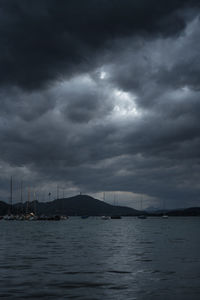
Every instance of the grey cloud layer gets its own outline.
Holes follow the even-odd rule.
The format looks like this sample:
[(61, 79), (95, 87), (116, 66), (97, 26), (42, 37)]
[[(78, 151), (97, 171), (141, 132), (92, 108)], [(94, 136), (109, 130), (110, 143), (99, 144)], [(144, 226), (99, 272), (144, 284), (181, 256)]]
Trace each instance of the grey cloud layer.
[(70, 76), (85, 70), (90, 70), (95, 62), (94, 57), (100, 54), (103, 49), (108, 46), (113, 39), (126, 36), (131, 36), (138, 34), (154, 36), (159, 34), (164, 36), (168, 35), (175, 34), (184, 28), (185, 22), (183, 15), (180, 13), (180, 9), (187, 8), (194, 9), (199, 6), (199, 1), (191, 0), (192, 1), (175, 0), (171, 1), (157, 0), (146, 1), (118, 0), (92, 0), (78, 1), (70, 0), (66, 1), (46, 0), (39, 1), (29, 0), (28, 2), (24, 0), (0, 0), (0, 15), (1, 23), (0, 42), (1, 46), (0, 57), (0, 80), (1, 84), (10, 85), (14, 84), (27, 89), (39, 88), (59, 77)]
[[(144, 142), (142, 149), (148, 152), (152, 151), (158, 154), (161, 150), (161, 155), (167, 153), (171, 156), (176, 156), (178, 150), (176, 147), (182, 148), (178, 156), (184, 157), (190, 156), (192, 153), (198, 158), (199, 153), (191, 146), (191, 148), (186, 144), (194, 142), (196, 146), (199, 139), (199, 117), (200, 77), (199, 52), (196, 46), (199, 42), (200, 38), (199, 29), (199, 18), (196, 18), (186, 29), (179, 38), (175, 38), (159, 39), (145, 43), (141, 48), (135, 50), (134, 41), (132, 46), (133, 52), (125, 49), (123, 54), (118, 58), (118, 63), (114, 62), (110, 69), (110, 80), (124, 91), (137, 94), (137, 105), (147, 111), (146, 119), (142, 122), (136, 135), (133, 131), (126, 137), (129, 142), (132, 137), (137, 139), (136, 150), (141, 140)], [(177, 150), (172, 154), (172, 149)], [(145, 140), (147, 144), (145, 148)]]
[(200, 126), (199, 117), (200, 95), (199, 32), (198, 1), (113, 1), (60, 1), (60, 5), (55, 1), (20, 1), (0, 1), (1, 27), (0, 37), (2, 50), (0, 56), (0, 104), (0, 126), (1, 194), (6, 195), (6, 183), (10, 175), (21, 178), (36, 186), (46, 185), (46, 191), (58, 183), (69, 188), (90, 192), (109, 190), (129, 191), (167, 200), (169, 205), (190, 205), (187, 199), (198, 200), (199, 186), (199, 172)]

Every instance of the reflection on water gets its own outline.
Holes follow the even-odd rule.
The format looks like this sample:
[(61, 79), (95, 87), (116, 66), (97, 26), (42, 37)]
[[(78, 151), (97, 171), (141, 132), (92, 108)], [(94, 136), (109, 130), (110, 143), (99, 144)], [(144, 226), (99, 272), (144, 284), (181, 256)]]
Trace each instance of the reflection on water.
[(200, 218), (170, 218), (166, 220), (159, 218), (149, 218), (145, 220), (140, 220), (136, 218), (124, 218), (120, 220), (112, 220), (104, 221), (97, 218), (81, 219), (75, 217), (65, 221), (56, 222), (42, 221), (35, 222), (1, 221), (0, 226), (1, 241), (0, 246), (0, 299), (70, 299), (127, 299), (168, 299), (200, 299)]

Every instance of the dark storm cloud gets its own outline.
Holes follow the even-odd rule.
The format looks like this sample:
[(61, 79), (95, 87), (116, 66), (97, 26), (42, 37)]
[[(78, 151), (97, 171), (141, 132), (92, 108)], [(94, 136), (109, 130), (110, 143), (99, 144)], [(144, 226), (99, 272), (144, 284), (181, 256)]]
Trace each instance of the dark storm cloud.
[(1, 19), (0, 30), (0, 41), (1, 45), (0, 58), (0, 83), (4, 85), (17, 85), (27, 89), (41, 88), (44, 84), (53, 80), (88, 70), (93, 66), (93, 57), (99, 54), (101, 50), (108, 46), (113, 39), (126, 36), (132, 36), (136, 34), (153, 36), (157, 34), (167, 36), (181, 31), (185, 25), (184, 16), (180, 13), (180, 9), (187, 8), (193, 9), (199, 5), (198, 1), (185, 1), (181, 0), (171, 1), (158, 1), (154, 0), (148, 1), (117, 0), (107, 1), (103, 0), (67, 1), (46, 0), (38, 1), (10, 0), (8, 1), (0, 0), (0, 15)]
[[(116, 59), (110, 58), (110, 79), (124, 90), (133, 92), (139, 95), (139, 104), (146, 106), (154, 104), (158, 105), (158, 99), (162, 100), (165, 96), (166, 91), (168, 92), (186, 87), (190, 88), (192, 90), (199, 90), (199, 85), (200, 69), (199, 62), (200, 56), (197, 45), (198, 45), (200, 41), (199, 26), (200, 22), (199, 17), (194, 19), (187, 28), (179, 37), (173, 38), (156, 38), (152, 40), (146, 40), (141, 37), (132, 41), (130, 40), (124, 41), (124, 47), (119, 54), (116, 55)], [(119, 45), (115, 44), (118, 50)], [(113, 68), (112, 67), (112, 61), (114, 61)]]
[(2, 198), (7, 193), (9, 176), (16, 178), (23, 178), (25, 186), (30, 185), (35, 186), (46, 193), (55, 189), (56, 183), (71, 191), (98, 192), (103, 190), (112, 191), (132, 192), (166, 200), (169, 206), (190, 205), (188, 199), (198, 200), (200, 164), (199, 159), (200, 140), (199, 136), (200, 126), (199, 120), (200, 96), (199, 86), (200, 70), (199, 64), (200, 58), (198, 46), (200, 40), (198, 10), (198, 1), (88, 1), (24, 1), (0, 1), (1, 24), (0, 29), (1, 48), (0, 55), (0, 134), (0, 185)]
[(147, 154), (164, 155), (172, 157), (190, 157), (193, 155), (199, 158), (199, 152), (194, 145), (199, 144), (199, 133), (200, 127), (199, 120), (200, 96), (199, 89), (200, 83), (199, 52), (196, 46), (199, 42), (200, 38), (199, 29), (199, 18), (196, 18), (178, 38), (160, 38), (147, 42), (139, 43), (140, 47), (138, 49), (138, 41), (133, 41), (131, 52), (130, 42), (128, 47), (124, 47), (124, 51), (116, 58), (117, 62), (112, 63), (109, 70), (110, 74), (109, 80), (125, 91), (136, 95), (135, 101), (138, 107), (143, 109), (146, 113), (143, 119), (129, 132), (127, 128), (125, 140), (129, 143), (131, 151), (135, 152), (140, 151)]
[(100, 82), (96, 82), (92, 80), (89, 76), (83, 76), (70, 81), (64, 85), (61, 93), (59, 98), (61, 106), (60, 109), (64, 117), (72, 122), (79, 123), (86, 123), (95, 119), (105, 116), (108, 111), (112, 110), (112, 101), (108, 102), (107, 99), (109, 96), (109, 91), (103, 86), (102, 86)]
[(52, 109), (56, 105), (55, 101), (52, 96), (47, 90), (42, 93), (34, 92), (28, 93), (16, 87), (12, 88), (12, 87), (8, 90), (5, 88), (0, 89), (0, 101), (1, 105), (0, 116), (6, 118), (7, 122), (9, 118), (13, 118), (14, 115), (22, 119), (27, 122), (38, 118), (42, 116), (45, 112)]
[[(99, 147), (103, 137), (106, 143), (106, 136), (117, 130), (112, 124), (103, 125), (103, 118), (112, 111), (112, 100), (107, 102), (109, 95), (106, 87), (101, 93), (101, 84), (98, 85), (87, 76), (83, 76), (64, 83), (58, 84), (49, 89), (39, 93), (26, 93), (15, 88), (9, 91), (2, 91), (2, 103), (0, 115), (1, 127), (1, 143), (0, 156), (2, 160), (18, 165), (35, 164), (44, 165), (49, 163), (58, 165), (60, 160), (66, 165), (72, 165), (77, 166), (91, 159), (95, 160), (97, 153), (97, 145)], [(95, 137), (98, 141), (92, 146)], [(101, 157), (105, 155), (103, 151)]]

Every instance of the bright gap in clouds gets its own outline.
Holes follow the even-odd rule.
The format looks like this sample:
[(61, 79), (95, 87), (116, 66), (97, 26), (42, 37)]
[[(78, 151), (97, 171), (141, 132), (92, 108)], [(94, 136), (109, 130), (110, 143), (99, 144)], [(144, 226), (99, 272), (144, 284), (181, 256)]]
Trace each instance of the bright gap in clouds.
[(141, 113), (137, 107), (135, 100), (137, 99), (137, 96), (133, 94), (128, 93), (118, 89), (114, 89), (113, 91), (114, 101), (113, 115), (116, 117), (137, 117), (141, 116)]
[(104, 80), (102, 79), (105, 79), (107, 77), (107, 73), (105, 71), (101, 71), (100, 73), (100, 77), (99, 75), (100, 79)]
[[(142, 114), (141, 113), (138, 109), (136, 104), (135, 101), (137, 98), (137, 96), (132, 93), (132, 94), (121, 90), (117, 88), (114, 88), (110, 87), (110, 92), (112, 95), (114, 99), (113, 116), (118, 118), (119, 117), (138, 117)], [(99, 71), (99, 78), (102, 80), (106, 80), (108, 77), (109, 79), (109, 73), (103, 69)], [(110, 85), (106, 86), (109, 87), (109, 86)]]
[[(59, 85), (60, 93), (63, 95), (68, 93), (76, 96), (81, 95), (82, 91), (84, 94), (86, 90), (91, 90), (95, 93), (93, 94), (98, 93), (104, 100), (104, 104), (110, 102), (111, 106), (112, 106), (111, 113), (112, 118), (115, 119), (134, 118), (139, 118), (142, 114), (136, 103), (137, 96), (133, 93), (126, 92), (118, 88), (111, 85), (107, 79), (109, 78), (109, 73), (103, 70), (99, 71), (99, 77), (100, 81), (96, 81), (88, 74), (84, 74), (75, 77), (69, 81), (64, 81)], [(65, 98), (64, 103), (66, 103), (66, 99), (71, 99), (68, 97), (61, 97), (61, 103)], [(82, 103), (84, 106), (84, 98)]]

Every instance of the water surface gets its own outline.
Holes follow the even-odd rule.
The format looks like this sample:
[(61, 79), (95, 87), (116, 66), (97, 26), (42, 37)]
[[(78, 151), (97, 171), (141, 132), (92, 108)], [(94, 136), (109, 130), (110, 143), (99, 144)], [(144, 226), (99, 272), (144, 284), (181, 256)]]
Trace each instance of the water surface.
[(195, 300), (200, 299), (200, 218), (196, 217), (172, 217), (168, 219), (156, 218), (149, 218), (145, 220), (134, 218), (124, 218), (120, 220), (103, 220), (96, 218), (80, 219), (75, 216), (65, 221), (56, 222), (50, 221), (0, 221), (0, 233), (1, 237), (0, 250), (0, 299), (9, 299), (99, 299), (124, 299), (128, 300), (143, 299), (182, 300), (186, 299)]

